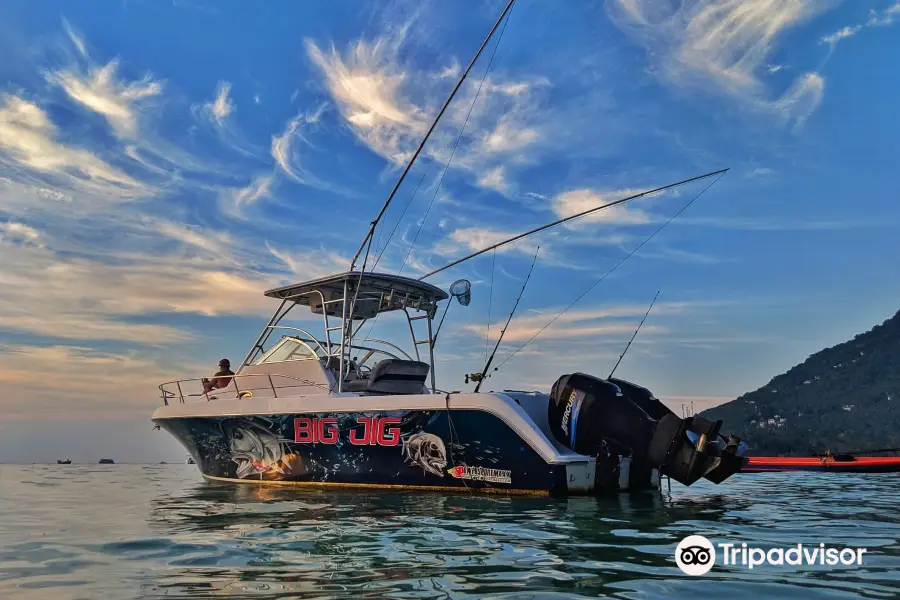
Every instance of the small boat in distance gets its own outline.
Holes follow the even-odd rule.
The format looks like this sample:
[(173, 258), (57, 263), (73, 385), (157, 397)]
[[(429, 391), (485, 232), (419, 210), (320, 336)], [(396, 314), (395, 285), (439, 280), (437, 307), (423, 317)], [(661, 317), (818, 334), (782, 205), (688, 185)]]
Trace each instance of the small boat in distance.
[(196, 464), (193, 458), (192, 457), (188, 457), (188, 458), (185, 463), (190, 465), (192, 464)]
[(113, 459), (105, 458), (101, 458), (98, 464), (115, 464)]
[(57, 462), (57, 464), (65, 465), (70, 464), (72, 463), (71, 459), (67, 459), (69, 458), (62, 460), (63, 459), (58, 459)]

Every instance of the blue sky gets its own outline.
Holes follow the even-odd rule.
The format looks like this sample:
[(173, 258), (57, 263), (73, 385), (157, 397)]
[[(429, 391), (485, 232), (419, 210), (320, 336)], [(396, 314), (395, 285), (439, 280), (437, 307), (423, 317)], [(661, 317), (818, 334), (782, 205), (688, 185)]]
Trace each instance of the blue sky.
[[(161, 381), (208, 375), (222, 355), (238, 362), (275, 306), (261, 292), (277, 285), (343, 270), (408, 158), (504, 3), (364, 2), (226, 4), (191, 0), (129, 1), (112, 2), (5, 2), (0, 9), (0, 379), (0, 461), (74, 459), (172, 460), (183, 452), (149, 422)], [(900, 210), (896, 207), (900, 74), (890, 60), (900, 54), (900, 3), (803, 0), (617, 0), (577, 3), (518, 0), (494, 55), (495, 35), (404, 184), (376, 236), (386, 248), (378, 270), (416, 275), (499, 238), (622, 196), (723, 167), (732, 169), (684, 213), (501, 369), (487, 388), (547, 389), (559, 375), (576, 370), (606, 375), (658, 289), (661, 297), (617, 374), (644, 383), (676, 408), (692, 400), (699, 409), (754, 389), (815, 351), (867, 329), (897, 312)], [(439, 385), (462, 389), (462, 374), (482, 367), (489, 310), (492, 339), (515, 300), (537, 244), (542, 248), (531, 280), (498, 356), (501, 360), (630, 252), (708, 184), (704, 181), (588, 218), (481, 257), (434, 278), (441, 285), (465, 276), (474, 282), (472, 305), (452, 309), (440, 343)], [(376, 334), (403, 333), (386, 318)]]

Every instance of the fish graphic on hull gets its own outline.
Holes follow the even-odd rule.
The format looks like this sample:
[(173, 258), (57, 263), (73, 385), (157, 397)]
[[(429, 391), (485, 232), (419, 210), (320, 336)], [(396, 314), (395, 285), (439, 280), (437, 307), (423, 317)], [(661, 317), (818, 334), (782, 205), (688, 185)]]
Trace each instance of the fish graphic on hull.
[(228, 423), (223, 426), (228, 442), (231, 458), (237, 465), (237, 477), (241, 479), (251, 478), (265, 480), (283, 480), (288, 477), (305, 474), (307, 470), (301, 455), (291, 452), (285, 440), (280, 439), (271, 431), (260, 425), (247, 420), (242, 420), (235, 423)]
[(429, 433), (419, 432), (403, 438), (403, 454), (407, 463), (419, 466), (426, 472), (444, 478), (444, 470), (447, 466), (446, 451), (445, 446), (440, 437)]

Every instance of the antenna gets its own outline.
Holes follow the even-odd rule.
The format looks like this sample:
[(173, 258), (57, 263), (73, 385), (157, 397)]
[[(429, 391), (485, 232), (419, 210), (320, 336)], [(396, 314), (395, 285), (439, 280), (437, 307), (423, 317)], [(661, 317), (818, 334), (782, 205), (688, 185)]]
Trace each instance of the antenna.
[(660, 292), (658, 290), (647, 311), (638, 326), (609, 375), (607, 379), (611, 378), (621, 362), (641, 328), (650, 312)]
[(466, 384), (471, 379), (477, 382), (474, 393), (478, 392), (483, 381), (488, 376), (488, 370), (493, 360), (508, 327), (527, 286), (534, 268), (540, 247), (538, 246), (535, 252), (532, 264), (524, 282), (521, 290), (497, 341), (493, 350), (481, 372), (466, 375)]

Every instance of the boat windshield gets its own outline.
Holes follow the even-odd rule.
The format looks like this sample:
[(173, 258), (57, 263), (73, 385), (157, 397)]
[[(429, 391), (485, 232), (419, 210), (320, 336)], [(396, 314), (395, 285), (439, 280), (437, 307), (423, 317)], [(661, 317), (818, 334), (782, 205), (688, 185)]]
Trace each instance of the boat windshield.
[(283, 336), (280, 341), (266, 352), (258, 357), (250, 364), (258, 365), (300, 360), (316, 360), (322, 357), (310, 345), (296, 337), (290, 336)]

